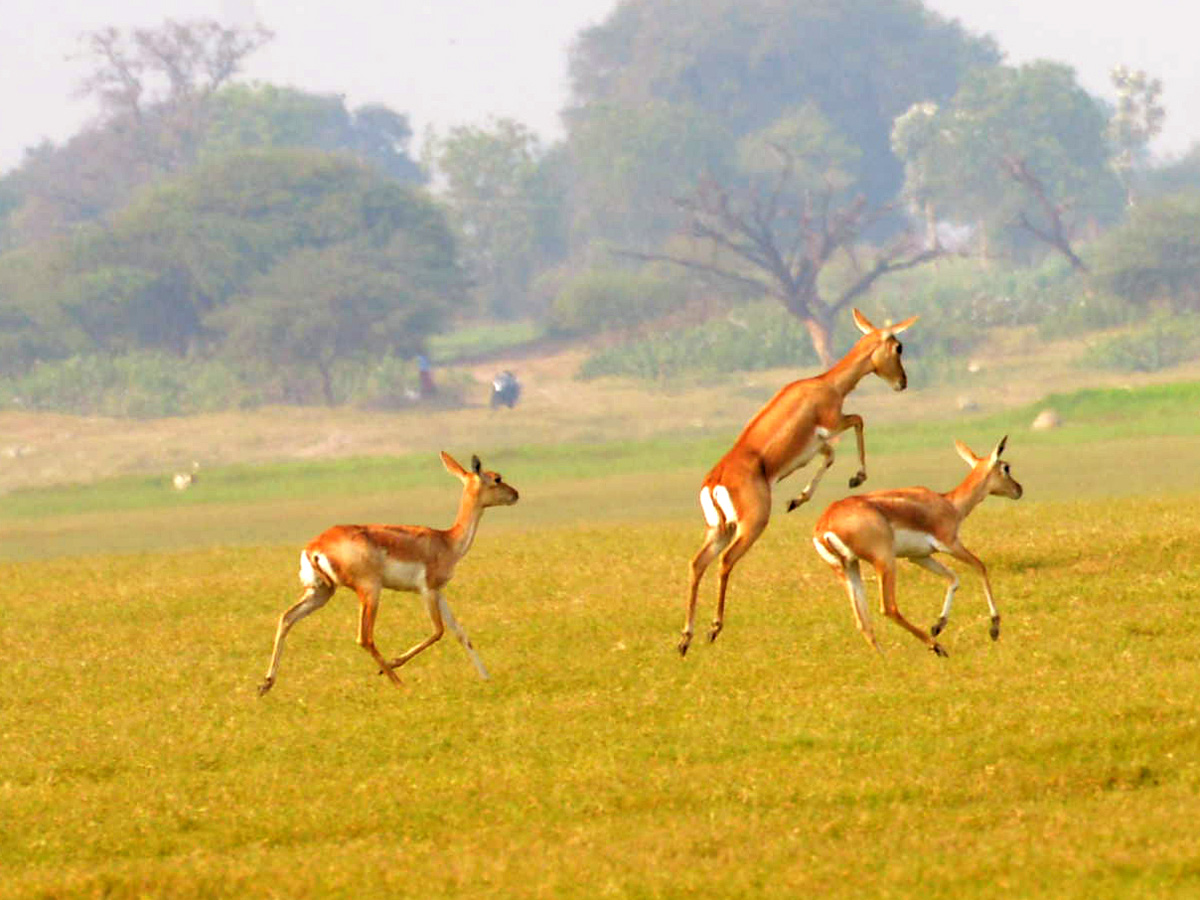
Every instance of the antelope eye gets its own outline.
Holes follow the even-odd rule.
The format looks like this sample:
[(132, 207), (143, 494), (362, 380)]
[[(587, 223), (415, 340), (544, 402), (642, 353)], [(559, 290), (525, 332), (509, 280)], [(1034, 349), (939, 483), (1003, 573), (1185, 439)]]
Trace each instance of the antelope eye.
[(896, 351), (897, 355), (902, 355), (903, 351), (903, 345), (902, 345), (898, 343), (896, 347)]

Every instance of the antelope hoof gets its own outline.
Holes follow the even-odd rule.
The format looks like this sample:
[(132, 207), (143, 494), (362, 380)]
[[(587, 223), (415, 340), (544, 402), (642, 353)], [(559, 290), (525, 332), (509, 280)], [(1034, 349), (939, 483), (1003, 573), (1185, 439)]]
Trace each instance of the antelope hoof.
[(935, 641), (932, 644), (930, 648), (938, 657), (949, 657), (948, 653), (940, 644)]
[(993, 641), (998, 640), (1000, 632), (1000, 619), (998, 616), (993, 618), (989, 629), (989, 633)]
[(270, 690), (274, 683), (274, 678), (267, 678), (258, 686), (257, 691), (259, 697), (263, 696)]
[(691, 634), (686, 634), (685, 632), (679, 643), (677, 648), (681, 658), (686, 657), (691, 641)]
[(714, 642), (722, 630), (723, 626), (722, 622), (714, 622), (712, 625), (708, 635), (708, 639), (710, 643)]
[(809, 498), (801, 496), (790, 500), (786, 511), (790, 512), (804, 504)]
[(851, 489), (856, 488), (866, 481), (866, 472), (860, 471), (850, 478), (848, 484)]
[(947, 623), (947, 618), (943, 616), (939, 618), (937, 622), (931, 627), (931, 635), (935, 637), (939, 635), (944, 629)]

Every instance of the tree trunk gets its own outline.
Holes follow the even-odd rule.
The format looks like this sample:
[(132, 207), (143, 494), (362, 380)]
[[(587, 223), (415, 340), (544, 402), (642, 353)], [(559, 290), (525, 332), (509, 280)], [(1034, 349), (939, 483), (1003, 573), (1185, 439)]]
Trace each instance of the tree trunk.
[(830, 347), (831, 330), (828, 324), (815, 317), (811, 316), (804, 319), (803, 323), (808, 331), (814, 348), (824, 369), (828, 370), (836, 362)]
[(322, 391), (325, 402), (328, 407), (333, 407), (336, 405), (331, 374), (329, 367), (322, 361), (317, 361), (316, 367), (321, 377)]

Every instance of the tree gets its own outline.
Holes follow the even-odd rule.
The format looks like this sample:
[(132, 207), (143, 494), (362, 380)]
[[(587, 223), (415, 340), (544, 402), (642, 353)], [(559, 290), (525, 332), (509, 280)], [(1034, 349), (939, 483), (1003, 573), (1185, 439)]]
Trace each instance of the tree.
[(1125, 189), (1126, 201), (1130, 207), (1134, 204), (1134, 173), (1138, 165), (1144, 162), (1149, 142), (1161, 132), (1166, 113), (1161, 103), (1162, 81), (1150, 78), (1143, 70), (1131, 70), (1121, 65), (1114, 67), (1111, 73), (1112, 82), (1117, 91), (1117, 104), (1108, 126), (1108, 136), (1112, 146), (1112, 165)]
[[(584, 32), (571, 51), (572, 101), (566, 116), (570, 149), (580, 175), (580, 203), (595, 208), (636, 196), (657, 171), (669, 174), (666, 183), (692, 175), (691, 189), (701, 168), (715, 169), (732, 159), (738, 140), (811, 103), (837, 132), (861, 151), (851, 175), (871, 204), (890, 203), (901, 182), (900, 165), (891, 153), (889, 139), (893, 119), (918, 100), (942, 101), (953, 95), (964, 73), (972, 67), (994, 65), (1000, 56), (991, 40), (971, 37), (958, 25), (909, 0), (685, 0), (673, 3), (627, 0), (603, 23)], [(648, 109), (666, 123), (683, 116), (704, 125), (689, 137), (687, 127), (661, 141), (647, 140), (663, 131), (637, 127)], [(617, 209), (634, 229), (645, 216), (641, 209)]]
[(343, 95), (321, 95), (268, 84), (251, 85), (229, 84), (214, 94), (209, 101), (208, 123), (198, 153), (203, 158), (211, 158), (225, 153), (256, 148), (304, 148), (347, 153), (373, 165), (396, 180), (409, 183), (423, 183), (426, 177), (408, 152), (412, 134), (407, 116), (380, 104), (368, 104), (353, 110), (347, 108)]
[(350, 355), (414, 354), (420, 350), (427, 336), (441, 327), (456, 300), (455, 293), (432, 290), (425, 273), (415, 268), (422, 254), (402, 245), (372, 248), (339, 244), (327, 247), (299, 249), (247, 285), (245, 293), (208, 317), (207, 324), (222, 334), (222, 351), (235, 359), (266, 362), (282, 373), (289, 400), (305, 401), (311, 396), (308, 386), (316, 375), (322, 400), (329, 406), (336, 404), (332, 367), (338, 357)]
[(1120, 212), (1120, 186), (1108, 164), (1107, 116), (1100, 102), (1082, 90), (1069, 66), (1039, 61), (1019, 68), (999, 67), (975, 70), (967, 76), (958, 92), (946, 106), (904, 116), (893, 133), (894, 145), (905, 157), (909, 193), (932, 203), (940, 217), (979, 226), (980, 237), (991, 247), (1014, 234), (1022, 234), (1061, 253), (1077, 270), (1087, 268), (1072, 246), (1082, 223), (1110, 221)]
[[(42, 343), (57, 354), (80, 348), (117, 353), (136, 348), (176, 353), (205, 352), (221, 342), (230, 320), (213, 314), (247, 296), (248, 286), (299, 251), (348, 248), (333, 255), (343, 274), (353, 263), (404, 279), (405, 292), (395, 292), (396, 303), (413, 296), (439, 295), (448, 303), (461, 302), (465, 292), (454, 239), (443, 214), (421, 191), (404, 186), (350, 157), (305, 150), (259, 150), (226, 155), (145, 189), (105, 225), (80, 228), (73, 236), (0, 255), (0, 311), (20, 312), (43, 330)], [(300, 288), (295, 300), (302, 308), (307, 295)], [(355, 276), (367, 280), (370, 271)]]
[[(710, 249), (708, 257), (653, 253), (632, 254), (643, 259), (666, 260), (697, 272), (715, 275), (776, 299), (808, 329), (815, 350), (826, 367), (835, 361), (830, 338), (836, 316), (884, 275), (917, 266), (941, 254), (938, 245), (923, 246), (905, 232), (886, 240), (865, 259), (857, 246), (864, 232), (894, 213), (894, 205), (872, 205), (853, 178), (858, 151), (835, 131), (817, 109), (811, 106), (744, 140), (739, 149), (740, 177), (723, 182), (709, 176), (691, 196), (678, 201), (690, 234)], [(835, 289), (821, 281), (823, 270), (841, 253), (851, 261), (850, 279)]]
[(210, 99), (236, 75), (246, 58), (271, 38), (265, 29), (231, 29), (209, 21), (182, 23), (168, 21), (158, 28), (125, 31), (109, 28), (87, 34), (81, 39), (83, 59), (91, 66), (80, 91), (99, 100), (101, 114), (97, 121), (59, 146), (47, 142), (28, 150), (20, 168), (5, 180), (14, 198), (4, 225), (3, 243), (10, 246), (42, 240), (88, 222), (96, 221), (127, 201), (139, 186), (193, 163), (209, 122)]
[(481, 305), (495, 315), (510, 317), (531, 311), (528, 292), (533, 275), (562, 258), (565, 253), (565, 231), (563, 223), (565, 188), (547, 165), (547, 153), (534, 133), (514, 120), (501, 119), (488, 128), (469, 126), (453, 128), (445, 138), (433, 140), (435, 163), (445, 182), (442, 194), (461, 242), (464, 260), (479, 295)]
[(81, 93), (98, 97), (105, 120), (127, 122), (143, 154), (157, 167), (170, 172), (191, 161), (205, 122), (207, 99), (239, 72), (246, 58), (273, 38), (271, 32), (259, 25), (252, 28), (226, 27), (213, 20), (182, 22), (167, 20), (160, 27), (121, 31), (112, 27), (88, 33), (82, 39), (82, 55), (92, 63), (92, 69), (82, 82)]
[(1097, 283), (1109, 292), (1139, 307), (1200, 311), (1200, 189), (1195, 188), (1173, 195), (1146, 199), (1133, 208), (1125, 222), (1108, 232), (1099, 243), (1093, 256), (1096, 262), (1095, 278)]

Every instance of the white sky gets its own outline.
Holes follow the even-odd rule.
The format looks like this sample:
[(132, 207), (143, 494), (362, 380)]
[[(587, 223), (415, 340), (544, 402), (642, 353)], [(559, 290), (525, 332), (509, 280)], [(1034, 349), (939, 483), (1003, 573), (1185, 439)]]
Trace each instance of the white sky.
[[(246, 77), (318, 92), (345, 93), (351, 106), (378, 101), (409, 115), (419, 139), (425, 128), (484, 122), (490, 117), (514, 117), (552, 140), (562, 134), (557, 114), (567, 99), (567, 50), (580, 29), (605, 19), (618, 0), (344, 0), (334, 3), (305, 0), (43, 0), (39, 3), (0, 0), (0, 173), (20, 163), (24, 149), (47, 138), (59, 143), (77, 131), (96, 112), (93, 104), (74, 95), (83, 68), (73, 59), (79, 34), (104, 27), (153, 26), (165, 19), (217, 18), (227, 23), (245, 24), (258, 20), (276, 33), (275, 39), (251, 58)], [(1179, 0), (1143, 0), (1134, 7), (1080, 0), (926, 0), (933, 9), (961, 20), (970, 31), (993, 33), (1012, 64), (1044, 56), (1076, 66), (1081, 82), (1095, 94), (1112, 99), (1107, 72), (1117, 62), (1143, 69), (1163, 79), (1167, 121), (1157, 151), (1180, 154), (1200, 139), (1200, 64), (1194, 50), (1200, 8)]]

